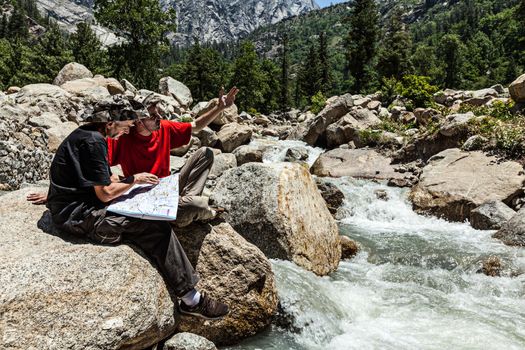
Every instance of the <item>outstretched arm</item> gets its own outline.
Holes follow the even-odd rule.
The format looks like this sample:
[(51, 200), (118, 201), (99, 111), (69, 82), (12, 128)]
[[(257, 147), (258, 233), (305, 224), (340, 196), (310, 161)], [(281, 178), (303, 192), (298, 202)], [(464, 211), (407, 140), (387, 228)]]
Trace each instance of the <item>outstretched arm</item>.
[(94, 186), (94, 188), (97, 198), (101, 201), (105, 203), (109, 202), (114, 199), (117, 198), (123, 194), (128, 190), (135, 184), (152, 184), (154, 185), (159, 183), (159, 179), (156, 175), (148, 173), (141, 173), (133, 176), (129, 178), (129, 181), (113, 182), (109, 185), (105, 186)]
[(235, 102), (235, 98), (240, 89), (233, 87), (225, 97), (224, 92), (224, 88), (221, 88), (219, 95), (219, 101), (218, 105), (205, 113), (196, 119), (192, 124), (192, 132), (199, 132), (207, 126), (220, 115), (221, 112), (225, 109), (231, 106)]

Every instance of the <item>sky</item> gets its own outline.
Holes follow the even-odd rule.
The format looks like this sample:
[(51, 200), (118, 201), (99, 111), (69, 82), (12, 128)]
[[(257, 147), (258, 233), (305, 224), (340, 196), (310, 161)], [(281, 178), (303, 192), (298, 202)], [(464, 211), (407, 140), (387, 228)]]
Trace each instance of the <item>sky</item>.
[(316, 0), (316, 2), (321, 8), (329, 6), (332, 4), (335, 4), (348, 1), (349, 0)]

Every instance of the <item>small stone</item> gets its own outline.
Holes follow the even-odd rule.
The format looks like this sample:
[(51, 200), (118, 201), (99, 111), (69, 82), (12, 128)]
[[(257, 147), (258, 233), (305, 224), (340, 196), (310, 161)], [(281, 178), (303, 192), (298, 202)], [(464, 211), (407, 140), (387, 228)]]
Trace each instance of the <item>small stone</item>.
[(489, 256), (488, 258), (483, 261), (482, 266), (481, 272), (488, 276), (494, 277), (498, 277), (501, 276), (502, 269), (503, 265), (501, 259), (497, 256)]
[(358, 243), (346, 236), (340, 235), (339, 238), (340, 238), (341, 246), (341, 259), (346, 260), (348, 260), (354, 257), (359, 251), (359, 247)]
[(191, 333), (184, 332), (176, 334), (164, 344), (163, 350), (217, 350), (215, 344), (207, 339), (198, 335)]

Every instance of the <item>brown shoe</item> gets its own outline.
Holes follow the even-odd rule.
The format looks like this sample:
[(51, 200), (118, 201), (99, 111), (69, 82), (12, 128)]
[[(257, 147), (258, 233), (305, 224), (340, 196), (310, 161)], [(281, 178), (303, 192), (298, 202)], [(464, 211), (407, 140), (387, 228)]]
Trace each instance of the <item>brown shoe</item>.
[(198, 304), (193, 307), (187, 306), (182, 300), (180, 303), (180, 311), (182, 314), (196, 316), (208, 320), (217, 320), (221, 319), (228, 314), (229, 310), (227, 305), (212, 299), (203, 293)]

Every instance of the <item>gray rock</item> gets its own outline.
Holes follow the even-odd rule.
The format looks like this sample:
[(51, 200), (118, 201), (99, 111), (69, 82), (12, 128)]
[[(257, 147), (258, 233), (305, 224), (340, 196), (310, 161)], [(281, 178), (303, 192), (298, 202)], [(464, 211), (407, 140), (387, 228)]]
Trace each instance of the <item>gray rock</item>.
[(165, 77), (160, 79), (159, 84), (159, 90), (163, 95), (170, 96), (176, 99), (182, 107), (187, 108), (193, 103), (193, 99), (190, 91), (188, 87), (182, 83), (170, 77)]
[(54, 80), (52, 84), (59, 86), (63, 84), (68, 81), (80, 79), (85, 78), (92, 78), (93, 76), (92, 72), (87, 68), (83, 65), (78, 63), (73, 62), (65, 65), (58, 74)]
[(380, 123), (382, 121), (373, 113), (367, 109), (357, 109), (359, 110), (354, 110), (343, 117), (336, 122), (328, 126), (326, 130), (327, 147), (330, 149), (349, 142), (352, 141), (357, 144), (360, 144), (359, 135), (360, 131), (371, 127)]
[(420, 211), (433, 213), (454, 221), (464, 221), (470, 217), (470, 212), (477, 207), (491, 200), (497, 200), (509, 203), (521, 192), (525, 178), (522, 167), (519, 163), (511, 161), (497, 162), (496, 157), (486, 155), (480, 151), (470, 152), (464, 152), (456, 148), (443, 151), (429, 159), (428, 164), (424, 167), (418, 184), (412, 190), (410, 196), (415, 208)]
[(50, 234), (42, 232), (38, 227), (51, 229), (50, 215), (43, 215), (46, 207), (32, 205), (24, 199), (29, 192), (42, 192), (41, 188), (30, 187), (3, 195), (0, 205), (0, 246), (10, 249), (0, 249), (0, 308), (2, 312), (2, 336), (0, 340), (0, 348), (5, 349), (132, 349), (143, 349), (160, 341), (175, 330), (176, 322), (174, 305), (164, 281), (152, 264), (127, 245), (113, 246), (93, 245), (52, 230)]
[(489, 141), (488, 139), (480, 135), (475, 135), (466, 140), (461, 148), (465, 151), (474, 151), (483, 149), (483, 148)]
[(55, 126), (49, 129), (45, 130), (45, 134), (47, 135), (48, 139), (48, 150), (54, 154), (64, 139), (73, 131), (79, 126), (75, 123), (71, 122), (66, 122)]
[(341, 235), (340, 237), (341, 247), (341, 259), (346, 260), (352, 259), (359, 251), (359, 245), (353, 240), (346, 236)]
[(463, 114), (454, 114), (446, 116), (446, 122), (439, 131), (443, 135), (449, 137), (453, 136), (459, 133), (466, 128), (467, 128), (468, 124), (471, 119), (475, 118), (475, 115), (471, 112)]
[(311, 169), (312, 174), (324, 177), (324, 176), (335, 177), (349, 176), (357, 178), (374, 179), (388, 180), (394, 178), (403, 178), (402, 174), (395, 172), (394, 168), (391, 164), (391, 159), (383, 156), (374, 150), (362, 149), (344, 149), (338, 148), (325, 153), (320, 156), (313, 165)]
[(93, 103), (100, 100), (105, 99), (111, 96), (107, 88), (99, 85), (99, 83), (93, 78), (85, 78), (69, 81), (68, 81), (60, 86), (63, 89), (73, 95), (80, 97), (84, 99), (88, 102)]
[(525, 247), (525, 208), (521, 208), (507, 223), (503, 224), (502, 228), (493, 235), (494, 238), (500, 239), (504, 243), (508, 245), (515, 246), (520, 246)]
[(184, 165), (186, 161), (186, 159), (181, 157), (174, 156), (170, 156), (170, 169), (172, 173), (175, 173), (180, 171), (180, 170)]
[(151, 99), (149, 98), (162, 101), (162, 106), (168, 114), (178, 114), (178, 115), (182, 114), (182, 108), (180, 103), (173, 97), (160, 94), (154, 92), (146, 89), (142, 89), (137, 92), (136, 99), (140, 102), (144, 102), (145, 98)]
[(29, 119), (29, 124), (33, 126), (45, 128), (43, 129), (49, 129), (60, 125), (62, 122), (59, 116), (54, 113), (49, 112), (45, 112), (41, 114), (36, 116), (31, 116)]
[(215, 156), (214, 158), (214, 162), (209, 174), (211, 176), (220, 177), (225, 171), (237, 166), (237, 161), (235, 155), (230, 153), (223, 153)]
[(284, 161), (287, 162), (298, 162), (307, 160), (309, 155), (307, 149), (299, 147), (292, 147), (288, 149), (287, 148)]
[(222, 150), (227, 153), (231, 152), (238, 147), (249, 142), (251, 138), (252, 134), (252, 129), (248, 126), (235, 123), (229, 123), (231, 124), (224, 125), (218, 133), (217, 136), (219, 140), (219, 145)]
[(218, 139), (217, 135), (213, 130), (208, 127), (206, 127), (194, 135), (199, 138), (201, 142), (201, 145), (205, 147), (211, 147), (215, 146), (218, 141)]
[(337, 186), (332, 183), (326, 181), (322, 178), (316, 178), (316, 182), (318, 189), (320, 192), (327, 205), (327, 207), (332, 215), (335, 216), (338, 210), (342, 205), (344, 201), (345, 197), (343, 193)]
[(525, 74), (524, 74), (520, 76), (509, 85), (509, 92), (513, 100), (518, 103), (522, 103), (525, 102)]
[(305, 167), (295, 163), (278, 163), (272, 164), (248, 163), (224, 173), (218, 182), (212, 197), (215, 203), (225, 208), (229, 214), (227, 221), (242, 235), (257, 246), (269, 257), (289, 260), (319, 275), (325, 275), (335, 270), (339, 264), (340, 252), (337, 226), (315, 184)]
[(515, 214), (514, 210), (501, 201), (494, 200), (483, 204), (470, 212), (470, 222), (473, 228), (483, 230), (496, 230), (501, 228), (503, 224), (512, 218)]
[(315, 145), (320, 135), (324, 133), (327, 127), (331, 124), (337, 121), (342, 117), (347, 114), (354, 105), (352, 96), (350, 94), (346, 94), (339, 97), (325, 107), (316, 117), (309, 121), (306, 132), (303, 138), (304, 141), (310, 145)]
[(267, 148), (267, 146), (244, 145), (235, 149), (232, 153), (236, 156), (238, 167), (246, 163), (253, 162), (263, 163), (263, 157), (264, 153)]
[(138, 93), (138, 89), (136, 89), (136, 88), (132, 83), (125, 79), (122, 79), (120, 83), (126, 91), (129, 91), (134, 94), (134, 95)]
[[(241, 237), (229, 224), (224, 223), (209, 229), (203, 227), (197, 230), (195, 224), (176, 232), (182, 244), (187, 252), (194, 252), (188, 255), (191, 262), (196, 265), (197, 272), (201, 278), (196, 288), (210, 296), (227, 304), (231, 312), (221, 320), (211, 322), (193, 317), (184, 317), (179, 327), (181, 331), (190, 332), (204, 336), (218, 345), (235, 343), (244, 338), (255, 335), (268, 327), (277, 309), (278, 299), (274, 276), (270, 262), (258, 248)], [(199, 249), (191, 248), (200, 245)]]
[(184, 333), (177, 333), (164, 344), (163, 350), (217, 350), (215, 344), (205, 338), (192, 333), (182, 332)]
[(105, 77), (101, 75), (97, 75), (93, 78), (97, 84), (101, 87), (102, 87), (106, 88), (111, 95), (124, 94), (126, 90), (116, 79), (112, 78), (105, 78)]

